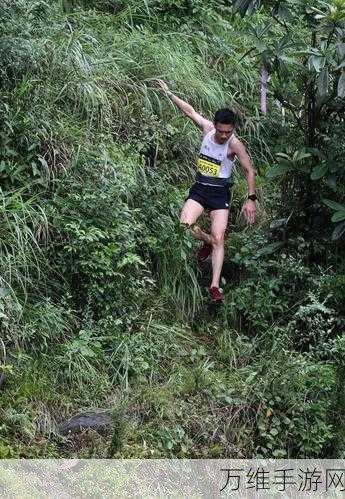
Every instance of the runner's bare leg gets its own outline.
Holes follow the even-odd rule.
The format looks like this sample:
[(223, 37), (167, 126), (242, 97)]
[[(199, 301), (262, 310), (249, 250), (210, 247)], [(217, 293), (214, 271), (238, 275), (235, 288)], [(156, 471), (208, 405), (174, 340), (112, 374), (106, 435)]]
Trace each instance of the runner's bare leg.
[[(195, 224), (198, 219), (201, 215), (203, 213), (204, 209), (199, 203), (191, 199), (187, 199), (182, 209), (180, 218), (180, 222), (186, 224), (191, 225)], [(211, 236), (203, 231), (197, 226), (193, 226), (192, 231), (193, 235), (196, 239), (201, 240), (209, 244), (212, 244), (211, 240)]]
[[(199, 217), (200, 217), (204, 210), (203, 206), (197, 202), (191, 199), (187, 199), (182, 209), (180, 217), (180, 222), (184, 224), (191, 225), (195, 224)], [(197, 239), (201, 239), (196, 235), (195, 229), (199, 229), (193, 226), (193, 234)]]
[[(218, 210), (213, 210), (210, 212), (211, 224), (211, 234), (206, 233), (196, 226), (193, 227), (193, 236), (197, 239), (202, 240), (209, 244), (211, 244), (213, 249), (212, 254), (212, 266), (213, 272), (211, 286), (209, 287), (219, 287), (220, 277), (224, 259), (224, 237), (228, 222), (229, 213), (229, 209), (222, 209)], [(203, 207), (198, 203), (192, 199), (188, 199), (182, 209), (180, 219), (181, 223), (191, 225), (195, 224), (198, 219), (204, 211)]]
[(212, 251), (212, 266), (213, 272), (211, 286), (209, 287), (215, 287), (219, 288), (220, 279), (224, 258), (224, 237), (228, 222), (229, 213), (229, 209), (222, 209), (218, 210), (213, 210), (210, 212), (211, 224), (211, 235), (210, 237), (213, 250)]

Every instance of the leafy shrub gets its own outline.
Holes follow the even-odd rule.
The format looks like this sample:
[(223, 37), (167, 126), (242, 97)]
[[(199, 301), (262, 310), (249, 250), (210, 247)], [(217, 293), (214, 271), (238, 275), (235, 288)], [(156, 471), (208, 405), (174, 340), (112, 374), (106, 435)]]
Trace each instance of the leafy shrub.
[[(16, 0), (6, 3), (0, 14), (4, 36), (0, 42), (1, 144), (0, 157), (1, 197), (0, 290), (1, 348), (6, 354), (0, 369), (7, 374), (6, 389), (0, 403), (2, 443), (0, 453), (4, 458), (75, 452), (74, 446), (55, 448), (55, 413), (64, 416), (81, 407), (117, 404), (122, 397), (129, 403), (127, 441), (121, 447), (114, 436), (111, 446), (91, 438), (91, 451), (80, 450), (81, 455), (104, 455), (106, 449), (118, 456), (220, 457), (229, 456), (320, 457), (344, 454), (336, 439), (343, 439), (343, 269), (341, 246), (331, 247), (325, 240), (325, 212), (320, 211), (320, 193), (342, 200), (342, 119), (326, 119), (319, 151), (304, 152), (304, 132), (286, 115), (301, 103), (300, 90), (311, 74), (294, 67), (284, 46), (274, 59), (283, 32), (279, 24), (263, 32), (264, 10), (254, 19), (258, 24), (236, 18), (227, 2), (175, 1), (62, 1)], [(166, 79), (174, 91), (209, 118), (217, 108), (227, 104), (246, 116), (239, 136), (248, 144), (258, 172), (259, 227), (247, 228), (239, 223), (248, 184), (239, 171), (235, 172), (236, 187), (232, 202), (232, 222), (223, 276), (226, 299), (223, 309), (206, 308), (202, 293), (203, 277), (196, 268), (193, 254), (197, 244), (179, 221), (179, 212), (194, 171), (194, 157), (201, 136), (152, 83), (157, 76)], [(270, 111), (264, 118), (257, 110), (257, 85), (262, 56), (286, 71), (286, 78), (271, 77)], [(282, 173), (281, 191), (276, 181), (267, 185), (265, 177), (273, 161), (273, 151), (286, 160), (272, 171)], [(280, 90), (294, 95), (283, 118)], [(304, 218), (298, 237), (291, 216), (295, 211)], [(328, 150), (330, 160), (318, 166), (310, 163)], [(300, 43), (305, 33), (297, 22), (293, 29)], [(302, 204), (311, 189), (313, 206)], [(342, 218), (342, 209), (336, 209), (335, 219)]]
[[(77, 308), (84, 308), (91, 303), (94, 313), (99, 317), (114, 314), (119, 317), (138, 313), (148, 291), (154, 284), (149, 265), (146, 261), (142, 245), (145, 237), (145, 227), (138, 218), (139, 208), (129, 205), (128, 201), (135, 197), (134, 183), (136, 178), (135, 164), (125, 163), (122, 157), (109, 159), (104, 164), (96, 162), (91, 165), (84, 166), (77, 177), (66, 177), (54, 200), (54, 224), (59, 233), (59, 247), (55, 246), (57, 268), (66, 276)], [(69, 192), (68, 198), (64, 197)]]
[(331, 440), (334, 435), (334, 428), (329, 414), (334, 404), (334, 389), (336, 381), (334, 368), (326, 364), (308, 362), (303, 357), (283, 352), (279, 358), (271, 359), (267, 364), (266, 370), (262, 365), (257, 365), (258, 370), (252, 371), (250, 393), (257, 396), (258, 403), (256, 447), (256, 454), (263, 456), (273, 456), (277, 458), (308, 458), (323, 457), (326, 446)]

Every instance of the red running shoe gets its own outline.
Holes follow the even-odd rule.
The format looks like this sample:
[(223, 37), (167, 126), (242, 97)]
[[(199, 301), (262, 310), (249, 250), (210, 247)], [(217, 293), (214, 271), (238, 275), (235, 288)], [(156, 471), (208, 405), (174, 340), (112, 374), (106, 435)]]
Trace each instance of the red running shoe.
[(224, 295), (221, 290), (220, 288), (215, 287), (211, 287), (209, 290), (209, 294), (212, 302), (220, 302), (224, 300)]
[(204, 242), (203, 246), (201, 247), (197, 253), (197, 259), (199, 263), (205, 262), (212, 252), (212, 245), (208, 244), (209, 243)]

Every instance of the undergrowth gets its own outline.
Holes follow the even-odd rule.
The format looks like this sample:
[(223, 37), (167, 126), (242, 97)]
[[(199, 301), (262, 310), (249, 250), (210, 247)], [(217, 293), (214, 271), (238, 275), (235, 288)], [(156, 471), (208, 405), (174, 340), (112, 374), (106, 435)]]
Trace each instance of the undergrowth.
[[(279, 230), (280, 187), (264, 177), (273, 159), (268, 143), (271, 132), (283, 129), (279, 108), (273, 108), (269, 119), (258, 116), (256, 102), (258, 69), (243, 56), (248, 49), (247, 22), (234, 17), (222, 2), (193, 2), (193, 16), (186, 5), (181, 18), (178, 2), (53, 2), (16, 0), (6, 3), (0, 15), (3, 29), (0, 45), (1, 182), (0, 295), (1, 342), (0, 457), (196, 457), (343, 457), (342, 445), (344, 322), (342, 314), (344, 271), (341, 255), (323, 240), (313, 245), (313, 262), (308, 239)], [(210, 268), (198, 269), (194, 260), (197, 244), (177, 219), (193, 175), (195, 152), (200, 139), (198, 131), (178, 113), (154, 84), (154, 78), (165, 78), (177, 93), (210, 118), (217, 107), (227, 104), (246, 117), (238, 134), (249, 147), (258, 172), (259, 221), (255, 229), (244, 226), (240, 209), (246, 196), (246, 181), (238, 168), (235, 173), (236, 186), (231, 200), (231, 217), (222, 282), (226, 297), (223, 308), (209, 307), (205, 291)], [(76, 413), (107, 410), (115, 423), (105, 436), (92, 431), (66, 437), (60, 435), (59, 424)]]

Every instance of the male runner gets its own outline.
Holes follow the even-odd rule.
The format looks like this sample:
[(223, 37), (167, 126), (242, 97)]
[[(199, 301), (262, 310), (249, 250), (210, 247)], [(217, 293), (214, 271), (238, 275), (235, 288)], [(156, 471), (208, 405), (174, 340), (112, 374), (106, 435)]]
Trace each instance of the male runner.
[[(198, 171), (196, 181), (189, 191), (189, 195), (183, 207), (180, 218), (181, 223), (193, 226), (193, 233), (194, 237), (205, 242), (198, 253), (198, 262), (206, 260), (212, 253), (212, 280), (209, 290), (211, 301), (218, 302), (224, 301), (224, 295), (219, 286), (224, 257), (224, 237), (228, 221), (229, 211), (229, 201), (230, 179), (235, 159), (237, 156), (246, 176), (248, 187), (248, 198), (243, 207), (244, 214), (248, 222), (254, 224), (256, 212), (255, 173), (252, 164), (244, 145), (235, 135), (237, 120), (235, 113), (229, 109), (220, 109), (215, 114), (213, 122), (206, 119), (195, 111), (193, 107), (172, 93), (166, 83), (162, 80), (157, 80), (158, 85), (164, 90), (166, 94), (186, 116), (192, 119), (203, 131), (203, 138), (197, 164)], [(205, 209), (210, 212), (211, 226), (211, 231), (208, 235), (198, 227), (194, 225)]]

